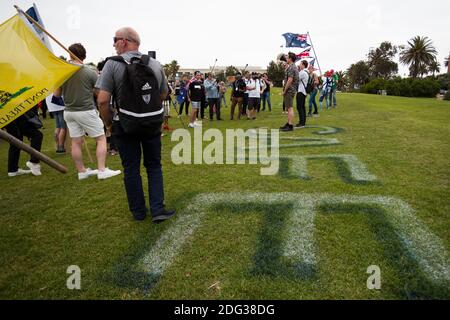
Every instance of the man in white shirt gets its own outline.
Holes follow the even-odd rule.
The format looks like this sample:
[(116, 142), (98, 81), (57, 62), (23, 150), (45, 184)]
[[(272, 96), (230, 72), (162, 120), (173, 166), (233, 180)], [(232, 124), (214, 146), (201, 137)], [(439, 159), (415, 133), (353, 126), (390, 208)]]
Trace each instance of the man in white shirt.
[(247, 116), (249, 120), (256, 120), (256, 116), (259, 104), (260, 104), (261, 86), (259, 79), (258, 79), (256, 74), (253, 74), (253, 78), (250, 79), (247, 85), (247, 89), (249, 93), (249, 99)]
[(297, 96), (297, 109), (300, 117), (300, 121), (296, 128), (305, 128), (307, 119), (306, 114), (306, 100), (307, 94), (306, 89), (309, 79), (309, 75), (306, 70), (307, 70), (309, 64), (306, 60), (302, 60), (299, 66), (299, 86)]

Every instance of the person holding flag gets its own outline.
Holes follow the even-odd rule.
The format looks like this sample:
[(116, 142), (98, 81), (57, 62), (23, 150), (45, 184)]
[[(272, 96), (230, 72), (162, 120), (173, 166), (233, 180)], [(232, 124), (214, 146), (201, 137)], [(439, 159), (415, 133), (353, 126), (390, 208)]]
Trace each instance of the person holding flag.
[[(37, 113), (36, 107), (26, 113), (13, 122), (6, 126), (7, 133), (22, 141), (24, 136), (30, 139), (30, 143), (32, 148), (40, 152), (43, 140), (43, 135), (38, 126), (29, 120), (38, 116)], [(30, 159), (26, 164), (29, 170), (24, 170), (19, 168), (19, 162), (21, 150), (14, 145), (10, 144), (8, 156), (8, 177), (14, 177), (31, 173), (35, 176), (41, 176), (41, 168), (39, 159), (33, 156)]]

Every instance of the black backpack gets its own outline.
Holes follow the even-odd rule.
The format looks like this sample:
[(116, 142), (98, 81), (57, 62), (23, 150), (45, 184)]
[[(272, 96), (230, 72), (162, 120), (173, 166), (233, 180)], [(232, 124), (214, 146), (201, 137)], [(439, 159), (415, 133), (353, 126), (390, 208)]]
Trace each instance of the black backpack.
[(314, 90), (314, 76), (309, 76), (309, 79), (306, 87), (305, 88), (307, 94), (311, 94)]
[(149, 66), (150, 57), (142, 54), (141, 58), (132, 58), (129, 63), (121, 56), (111, 57), (107, 59), (127, 64), (123, 77), (123, 85), (117, 94), (119, 96), (114, 98), (116, 102), (120, 101), (120, 106), (118, 103), (118, 112), (121, 126), (125, 132), (130, 135), (153, 135), (160, 134), (161, 126), (163, 122), (164, 110), (160, 96), (159, 84), (153, 71)]

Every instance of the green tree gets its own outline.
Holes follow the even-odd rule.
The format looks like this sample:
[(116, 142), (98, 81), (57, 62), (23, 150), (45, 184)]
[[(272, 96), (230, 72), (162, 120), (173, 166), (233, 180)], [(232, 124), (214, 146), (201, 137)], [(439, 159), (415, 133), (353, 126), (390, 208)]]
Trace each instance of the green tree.
[(432, 74), (434, 78), (435, 74), (440, 72), (440, 64), (437, 60), (433, 60), (427, 67), (427, 73), (432, 73)]
[(225, 76), (228, 77), (235, 76), (236, 74), (236, 73), (240, 72), (237, 67), (232, 66), (228, 66), (225, 71)]
[(225, 71), (221, 71), (216, 73), (216, 78), (218, 82), (226, 82), (226, 75)]
[(275, 87), (282, 87), (283, 85), (283, 81), (285, 77), (285, 70), (284, 65), (280, 63), (278, 64), (273, 61), (271, 61), (267, 69), (267, 73), (269, 78), (273, 82)]
[(361, 60), (361, 61), (351, 65), (347, 71), (347, 74), (349, 82), (353, 88), (359, 88), (370, 81), (370, 69), (367, 63), (366, 62)]
[(175, 60), (172, 61), (172, 62), (163, 66), (164, 71), (168, 79), (175, 79), (176, 75), (178, 72), (180, 68), (177, 61)]
[(428, 37), (424, 37), (416, 36), (408, 42), (408, 44), (405, 48), (400, 54), (400, 62), (405, 65), (409, 66), (410, 74), (411, 77), (416, 78), (423, 75), (428, 73), (429, 67), (436, 59), (437, 52), (431, 41)]
[(398, 47), (389, 42), (383, 42), (378, 48), (371, 50), (368, 55), (368, 64), (370, 71), (370, 78), (384, 78), (388, 79), (394, 77), (398, 72), (398, 64), (393, 61), (393, 59), (398, 52)]
[(339, 79), (338, 81), (337, 88), (340, 91), (347, 91), (350, 86), (346, 72), (342, 71), (341, 71), (336, 72), (336, 73)]

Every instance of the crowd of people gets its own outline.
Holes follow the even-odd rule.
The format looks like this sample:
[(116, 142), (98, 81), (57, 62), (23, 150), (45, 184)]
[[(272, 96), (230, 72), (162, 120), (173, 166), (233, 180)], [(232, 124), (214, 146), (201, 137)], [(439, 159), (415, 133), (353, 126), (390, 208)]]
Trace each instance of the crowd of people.
[[(206, 74), (197, 71), (191, 79), (187, 76), (170, 83), (168, 87), (168, 95), (164, 101), (167, 118), (169, 114), (170, 106), (175, 107), (179, 118), (185, 113), (189, 118), (189, 127), (194, 128), (199, 125), (199, 120), (205, 119), (205, 111), (209, 108), (209, 120), (213, 121), (215, 115), (217, 121), (223, 121), (222, 114), (222, 107), (228, 107), (227, 92), (230, 88), (232, 89), (231, 98), (231, 120), (235, 119), (236, 106), (238, 106), (237, 120), (245, 117), (250, 120), (256, 120), (257, 114), (261, 111), (265, 111), (267, 106), (269, 111), (272, 111), (271, 94), (271, 88), (273, 84), (269, 79), (267, 74), (261, 75), (257, 73), (244, 72), (244, 76), (240, 73), (235, 74), (235, 81), (231, 84), (225, 84), (225, 82), (217, 80), (213, 72)], [(170, 130), (167, 120), (162, 128), (166, 130)]]
[[(189, 129), (200, 125), (200, 121), (205, 119), (205, 110), (209, 108), (209, 120), (213, 122), (215, 114), (217, 121), (222, 121), (222, 106), (228, 107), (226, 93), (231, 87), (230, 103), (231, 101), (230, 120), (240, 119), (256, 120), (259, 113), (266, 110), (266, 105), (272, 113), (271, 89), (273, 85), (267, 74), (251, 73), (247, 71), (236, 73), (233, 83), (227, 84), (216, 80), (214, 73), (203, 74), (197, 71), (191, 79), (187, 76), (168, 83), (168, 95), (164, 101), (166, 118), (163, 129), (170, 131), (168, 121), (171, 106), (173, 106), (180, 117), (185, 113), (189, 118)], [(305, 128), (308, 117), (319, 117), (319, 107), (323, 112), (325, 101), (327, 110), (337, 106), (336, 92), (339, 79), (337, 74), (332, 70), (327, 72), (323, 75), (318, 75), (313, 65), (309, 65), (306, 60), (301, 61), (298, 67), (296, 66), (297, 58), (294, 53), (286, 55), (279, 56), (279, 61), (285, 64), (286, 77), (283, 83), (283, 114), (288, 114), (288, 124), (279, 129), (283, 131), (290, 131), (294, 129), (293, 123), (294, 115), (292, 109), (296, 103), (300, 120), (296, 127)], [(309, 109), (307, 113), (306, 106), (308, 94), (309, 96)], [(319, 95), (319, 104), (316, 102)]]
[[(280, 130), (286, 132), (294, 130), (295, 114), (294, 113), (294, 100), (296, 101), (297, 109), (299, 116), (299, 123), (295, 125), (296, 128), (306, 128), (307, 117), (317, 117), (319, 114), (316, 98), (319, 91), (321, 92), (319, 100), (321, 112), (323, 109), (323, 101), (326, 100), (326, 109), (332, 109), (332, 102), (335, 109), (337, 106), (336, 91), (337, 93), (337, 84), (339, 80), (338, 75), (332, 70), (326, 73), (324, 77), (317, 75), (313, 65), (304, 60), (300, 62), (299, 66), (296, 65), (297, 57), (294, 53), (290, 52), (287, 56), (283, 54), (278, 57), (279, 62), (283, 64), (285, 68), (285, 78), (283, 88), (283, 111), (288, 115), (288, 121)], [(307, 115), (306, 111), (306, 103), (308, 94), (310, 95), (309, 102), (309, 111)]]
[[(260, 112), (272, 110), (271, 89), (273, 85), (267, 74), (245, 72), (236, 74), (232, 83), (226, 84), (217, 80), (213, 72), (206, 75), (197, 70), (192, 78), (186, 76), (169, 84), (160, 62), (139, 52), (140, 37), (132, 28), (122, 28), (116, 32), (113, 42), (118, 55), (100, 63), (95, 71), (82, 63), (86, 56), (86, 49), (79, 42), (70, 46), (71, 57), (70, 61), (81, 69), (52, 94), (51, 104), (56, 106), (52, 113), (56, 123), (55, 137), (56, 153), (65, 154), (65, 137), (67, 132), (71, 139), (71, 154), (80, 180), (96, 177), (100, 180), (108, 179), (122, 174), (122, 170), (111, 170), (106, 165), (108, 143), (115, 155), (117, 149), (122, 161), (125, 187), (130, 210), (135, 220), (140, 221), (145, 219), (149, 211), (146, 206), (140, 171), (142, 157), (146, 169), (149, 186), (150, 208), (153, 222), (158, 223), (172, 217), (176, 212), (165, 209), (163, 179), (161, 163), (161, 138), (163, 130), (169, 130), (170, 106), (174, 106), (179, 118), (185, 113), (189, 118), (189, 128), (200, 126), (199, 121), (205, 119), (205, 112), (209, 108), (209, 121), (223, 121), (222, 107), (228, 107), (227, 92), (231, 87), (229, 120), (256, 120)], [(296, 127), (305, 128), (308, 116), (318, 116), (319, 112), (316, 97), (321, 92), (319, 100), (321, 111), (326, 98), (326, 108), (337, 107), (336, 86), (338, 79), (334, 72), (327, 72), (323, 80), (315, 73), (314, 67), (304, 60), (297, 66), (297, 56), (293, 53), (278, 57), (287, 70), (283, 86), (283, 112), (287, 113), (288, 121), (281, 131), (294, 131), (294, 103), (296, 103), (300, 120)], [(40, 152), (44, 135), (39, 131), (42, 126), (35, 108), (7, 126), (5, 130), (22, 141), (24, 136), (30, 138), (32, 147)], [(26, 164), (29, 170), (19, 169), (20, 150), (11, 144), (8, 159), (8, 177), (26, 174), (42, 175), (38, 158), (32, 157)], [(96, 139), (96, 153), (98, 169), (86, 168), (83, 161), (83, 146), (86, 136)], [(310, 94), (308, 115), (306, 111), (306, 99)], [(45, 110), (45, 100), (40, 106)]]

